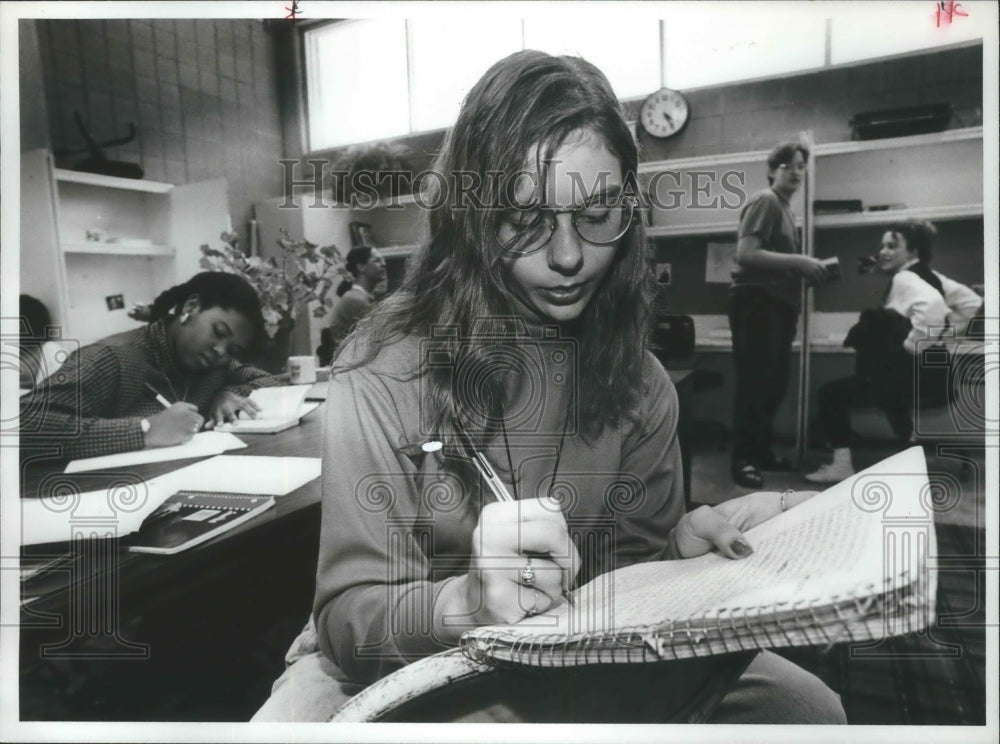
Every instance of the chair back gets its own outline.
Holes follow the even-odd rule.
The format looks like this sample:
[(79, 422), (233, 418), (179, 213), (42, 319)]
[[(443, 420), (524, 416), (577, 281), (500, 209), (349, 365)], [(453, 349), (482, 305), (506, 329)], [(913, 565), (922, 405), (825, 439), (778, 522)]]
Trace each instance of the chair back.
[(695, 330), (693, 319), (688, 315), (662, 315), (658, 318), (651, 335), (652, 351), (665, 366), (669, 363), (691, 360), (695, 350)]

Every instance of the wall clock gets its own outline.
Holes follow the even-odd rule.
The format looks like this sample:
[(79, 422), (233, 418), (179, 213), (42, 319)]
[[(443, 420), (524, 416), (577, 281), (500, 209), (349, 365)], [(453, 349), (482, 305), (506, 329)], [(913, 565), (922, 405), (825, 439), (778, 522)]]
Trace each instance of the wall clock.
[(668, 88), (662, 88), (646, 98), (641, 107), (639, 119), (644, 130), (653, 137), (666, 138), (675, 135), (683, 129), (690, 116), (690, 109), (687, 101), (683, 94), (678, 91)]

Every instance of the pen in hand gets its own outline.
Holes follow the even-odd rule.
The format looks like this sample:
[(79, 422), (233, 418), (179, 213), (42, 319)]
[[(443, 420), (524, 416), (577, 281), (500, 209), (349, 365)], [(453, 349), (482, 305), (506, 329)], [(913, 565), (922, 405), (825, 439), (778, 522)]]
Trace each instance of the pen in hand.
[(171, 403), (160, 393), (157, 390), (147, 383), (146, 382), (146, 387), (152, 392), (154, 393), (156, 401), (165, 409), (169, 409), (171, 407)]
[[(476, 449), (464, 429), (455, 420), (455, 427), (464, 448), (470, 456), (477, 470), (483, 478), (498, 501), (505, 502), (511, 502), (515, 501), (506, 486), (493, 469), (483, 454)], [(563, 598), (571, 607), (576, 605), (568, 589), (564, 587), (560, 593)], [(544, 557), (536, 554), (526, 553), (527, 557)]]

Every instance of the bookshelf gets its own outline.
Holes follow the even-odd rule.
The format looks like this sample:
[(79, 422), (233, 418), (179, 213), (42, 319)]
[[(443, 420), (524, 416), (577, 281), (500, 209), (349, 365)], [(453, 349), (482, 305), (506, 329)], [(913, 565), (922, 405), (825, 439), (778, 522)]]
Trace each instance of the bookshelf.
[[(285, 197), (274, 198), (255, 204), (255, 212), (258, 228), (261, 256), (277, 255), (277, 242), (283, 228), (294, 239), (301, 238), (320, 245), (334, 244), (345, 258), (352, 246), (350, 223), (361, 222), (370, 225), (374, 243), (385, 260), (388, 274), (385, 291), (392, 291), (398, 286), (408, 258), (417, 247), (422, 233), (421, 205), (414, 195), (402, 195), (379, 201), (370, 206), (353, 207), (335, 201), (330, 190), (315, 194), (297, 192), (294, 205), (287, 207)], [(312, 354), (318, 346), (321, 329), (329, 323), (329, 317), (315, 318), (309, 313), (300, 313), (298, 321), (293, 335), (292, 348), (294, 354)]]
[[(865, 283), (853, 276), (855, 256), (876, 252), (883, 228), (892, 222), (914, 218), (932, 220), (949, 239), (964, 231), (957, 251), (967, 253), (981, 238), (983, 212), (983, 127), (970, 127), (929, 134), (873, 140), (824, 143), (813, 145), (811, 183), (814, 200), (860, 200), (863, 212), (817, 213), (805, 201), (805, 188), (796, 193), (792, 206), (803, 234), (807, 252), (817, 256), (840, 255), (845, 278), (838, 288), (817, 290), (822, 299), (823, 311), (814, 314), (810, 344), (828, 353), (832, 338), (841, 338), (861, 308), (871, 304)], [(701, 315), (699, 346), (718, 350), (729, 342), (716, 332), (728, 330), (724, 285), (703, 284), (704, 274), (695, 277), (698, 261), (685, 253), (711, 242), (734, 242), (745, 198), (766, 187), (766, 149), (641, 163), (639, 167), (640, 183), (652, 197), (647, 230), (657, 259), (687, 267), (691, 298), (678, 286), (678, 300), (692, 300), (695, 315)], [(944, 272), (968, 283), (972, 256), (945, 255), (943, 251), (934, 261)], [(677, 305), (671, 312), (693, 312)], [(832, 307), (839, 303), (858, 307)], [(842, 295), (833, 299), (835, 289)]]
[[(64, 337), (75, 339), (84, 344), (139, 325), (126, 314), (133, 303), (152, 301), (159, 292), (199, 272), (200, 244), (216, 244), (222, 231), (229, 229), (228, 202), (225, 179), (183, 185), (115, 177), (55, 168), (52, 154), (45, 149), (21, 153), (21, 200), (20, 291), (37, 297), (46, 304)], [(111, 309), (106, 298), (121, 294), (123, 307)]]

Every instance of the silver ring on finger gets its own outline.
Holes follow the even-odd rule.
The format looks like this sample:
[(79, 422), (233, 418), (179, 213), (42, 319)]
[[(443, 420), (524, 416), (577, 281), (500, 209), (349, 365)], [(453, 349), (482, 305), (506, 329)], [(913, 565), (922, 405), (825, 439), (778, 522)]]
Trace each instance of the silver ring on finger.
[(533, 567), (531, 557), (528, 557), (525, 565), (520, 572), (520, 578), (523, 585), (531, 587), (535, 582), (535, 571)]

